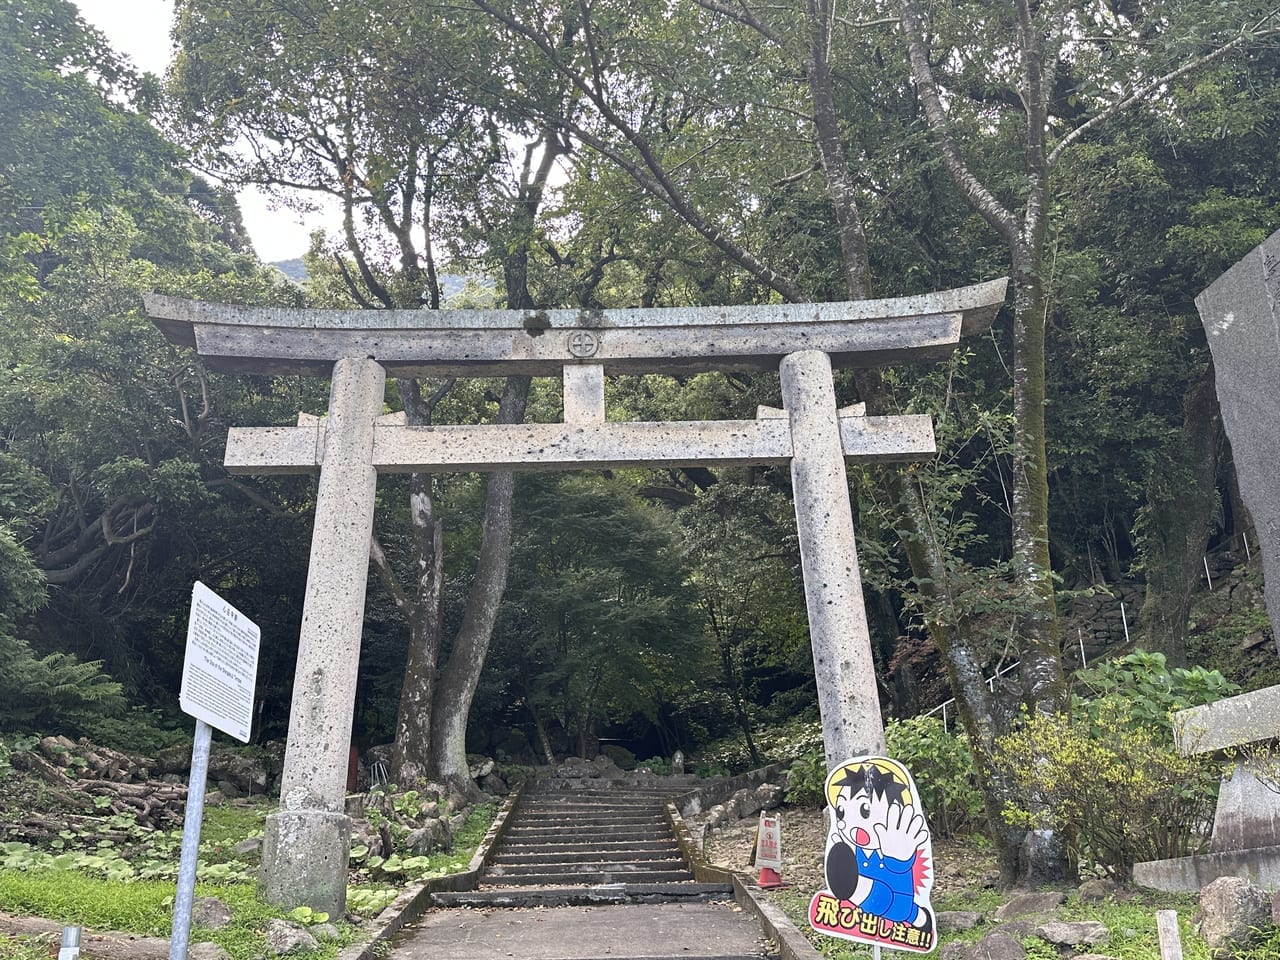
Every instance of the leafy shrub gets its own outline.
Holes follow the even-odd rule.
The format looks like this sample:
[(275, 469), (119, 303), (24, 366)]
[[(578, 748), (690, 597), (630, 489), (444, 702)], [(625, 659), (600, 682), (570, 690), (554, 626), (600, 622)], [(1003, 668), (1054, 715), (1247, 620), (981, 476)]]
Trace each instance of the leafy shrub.
[(1084, 689), (1073, 698), (1073, 713), (1084, 716), (1093, 726), (1101, 714), (1120, 721), (1130, 728), (1171, 731), (1171, 714), (1175, 711), (1210, 703), (1239, 692), (1241, 687), (1227, 679), (1218, 671), (1201, 667), (1169, 668), (1163, 653), (1137, 650), (1127, 656), (1109, 661), (1090, 669), (1076, 672), (1075, 679)]
[(96, 718), (87, 723), (84, 734), (92, 741), (121, 751), (149, 756), (153, 756), (162, 749), (190, 740), (190, 720), (184, 721), (182, 726), (175, 726), (175, 721), (158, 709), (134, 705), (123, 717), (105, 716)]
[(1240, 689), (1215, 670), (1168, 668), (1163, 654), (1138, 651), (1079, 674), (1076, 678), (1093, 697), (1074, 696), (1070, 716), (1038, 716), (1025, 720), (1021, 728), (998, 740), (995, 761), (1019, 797), (1003, 811), (1007, 821), (1033, 828), (1052, 828), (1062, 832), (1077, 860), (1094, 863), (1122, 879), (1130, 878), (1134, 862), (1183, 856), (1199, 848), (1210, 825), (1220, 774), (1218, 763), (1204, 756), (1182, 757), (1174, 747), (1170, 719), (1172, 711), (1211, 702)]
[[(982, 798), (978, 790), (974, 762), (965, 737), (948, 733), (939, 718), (922, 716), (900, 721), (891, 719), (885, 728), (888, 755), (899, 760), (911, 771), (919, 789), (925, 813), (935, 834), (950, 836), (971, 831), (981, 824), (983, 811)], [(791, 763), (788, 777), (786, 799), (789, 804), (823, 807), (827, 802), (823, 792), (827, 770), (824, 750), (820, 742)]]
[[(122, 686), (102, 670), (102, 661), (81, 662), (73, 654), (55, 653), (36, 659), (25, 643), (17, 642), (16, 652), (0, 678), (0, 727), (29, 730), (37, 729), (76, 736), (84, 735), (101, 719), (122, 714), (126, 705)], [(0, 637), (0, 654), (13, 642), (12, 638)]]
[(1211, 818), (1219, 776), (1218, 765), (1202, 756), (1182, 757), (1173, 747), (1171, 737), (1151, 729), (1129, 727), (1122, 714), (1101, 712), (1092, 720), (1060, 715), (1030, 717), (1019, 730), (998, 740), (995, 760), (1019, 798), (1003, 811), (1007, 821), (1034, 829), (1052, 828), (1063, 834), (1076, 861), (1096, 864), (1123, 881), (1131, 878), (1134, 862), (1182, 856), (1195, 851), (1202, 841)]
[(669, 760), (660, 756), (655, 756), (647, 760), (643, 761), (638, 764), (639, 768), (648, 770), (652, 773), (658, 775), (668, 775), (673, 771)]
[[(822, 747), (821, 724), (815, 721), (793, 720), (779, 725), (756, 728), (753, 735), (762, 763), (785, 762), (794, 760)], [(701, 761), (720, 766), (732, 772), (742, 772), (760, 765), (753, 762), (740, 733), (708, 745), (699, 751)]]
[(948, 733), (940, 718), (933, 716), (918, 716), (902, 720), (894, 720), (886, 724), (885, 733), (889, 755), (903, 763), (911, 772), (919, 790), (922, 805), (935, 835), (950, 836), (972, 832), (983, 824), (983, 799), (978, 787), (976, 768), (966, 735)]
[(713, 760), (705, 759), (701, 759), (694, 765), (694, 772), (696, 776), (706, 779), (718, 777), (729, 776), (730, 772), (729, 768), (723, 764)]
[(786, 803), (807, 807), (821, 807), (826, 805), (827, 800), (824, 794), (824, 786), (827, 773), (824, 750), (819, 747), (794, 760), (789, 770), (785, 797)]

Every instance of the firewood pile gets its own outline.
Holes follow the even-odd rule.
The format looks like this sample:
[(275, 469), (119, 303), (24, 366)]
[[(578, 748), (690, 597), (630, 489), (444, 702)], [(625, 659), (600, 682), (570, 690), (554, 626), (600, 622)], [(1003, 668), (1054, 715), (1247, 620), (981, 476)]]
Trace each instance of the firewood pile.
[(97, 838), (124, 839), (125, 831), (111, 829), (106, 823), (119, 813), (130, 816), (137, 825), (164, 830), (181, 823), (188, 789), (177, 771), (154, 759), (128, 754), (81, 740), (50, 736), (43, 739), (30, 750), (13, 753), (11, 765), (40, 779), (53, 794), (40, 811), (33, 810), (20, 820), (9, 825), (9, 839), (36, 841), (49, 838), (66, 829), (93, 828)]

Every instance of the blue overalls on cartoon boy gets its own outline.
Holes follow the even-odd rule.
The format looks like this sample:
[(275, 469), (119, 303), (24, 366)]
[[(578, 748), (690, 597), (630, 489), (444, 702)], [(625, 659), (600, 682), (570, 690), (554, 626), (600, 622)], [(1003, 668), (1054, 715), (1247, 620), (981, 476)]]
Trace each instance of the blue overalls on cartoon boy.
[(811, 904), (810, 919), (815, 928), (835, 936), (920, 952), (936, 947), (933, 912), (928, 900), (932, 856), (930, 834), (911, 775), (896, 761), (882, 757), (859, 757), (836, 766), (825, 781), (830, 814), (825, 865), (827, 890), (819, 892)]

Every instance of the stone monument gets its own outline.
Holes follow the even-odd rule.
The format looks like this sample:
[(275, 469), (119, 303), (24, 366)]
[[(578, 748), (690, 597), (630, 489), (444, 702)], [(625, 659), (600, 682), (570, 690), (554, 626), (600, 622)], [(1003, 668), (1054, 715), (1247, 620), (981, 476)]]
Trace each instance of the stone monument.
[(1252, 517), (1261, 548), (1266, 603), (1278, 652), (1280, 643), (1280, 543), (1280, 469), (1276, 463), (1280, 445), (1280, 231), (1276, 232), (1195, 298), (1213, 357), (1217, 392), (1242, 498)]
[(1255, 885), (1272, 890), (1280, 889), (1280, 784), (1274, 783), (1278, 767), (1265, 748), (1280, 736), (1280, 686), (1273, 686), (1173, 714), (1174, 730), (1179, 750), (1184, 754), (1237, 753), (1220, 787), (1209, 848), (1205, 854), (1134, 864), (1134, 880), (1141, 885), (1173, 892), (1194, 892), (1221, 876), (1244, 877)]
[[(1254, 522), (1261, 546), (1266, 602), (1274, 636), (1280, 648), (1280, 475), (1276, 456), (1280, 448), (1280, 235), (1278, 231), (1213, 283), (1195, 299), (1213, 356), (1217, 391), (1242, 496)], [(1209, 851), (1201, 855), (1134, 865), (1134, 879), (1144, 885), (1172, 891), (1194, 891), (1221, 876), (1240, 876), (1269, 889), (1280, 888), (1280, 784), (1272, 783), (1274, 762), (1250, 755), (1261, 754), (1280, 736), (1280, 686), (1274, 686), (1174, 714), (1174, 727), (1179, 749), (1185, 754), (1225, 752), (1241, 754), (1221, 784)]]
[[(235, 307), (148, 296), (147, 312), (171, 341), (196, 348), (208, 368), (220, 371), (331, 376), (328, 418), (301, 418), (298, 426), (231, 429), (224, 464), (236, 473), (319, 473), (320, 477), (278, 813), (267, 819), (259, 887), (266, 900), (341, 915), (345, 905), (349, 836), (344, 800), (377, 473), (542, 470), (700, 465), (790, 464), (818, 696), (828, 762), (883, 751), (883, 732), (857, 558), (844, 460), (909, 460), (930, 457), (936, 449), (928, 416), (866, 417), (860, 408), (837, 409), (832, 366), (881, 366), (902, 361), (946, 358), (961, 337), (987, 328), (1004, 300), (1006, 281), (998, 281), (922, 296), (845, 303), (623, 310), (467, 311), (348, 311)], [(397, 376), (555, 376), (563, 379), (563, 423), (408, 427), (401, 418), (381, 416), (386, 374)], [(616, 373), (689, 373), (711, 370), (779, 370), (784, 409), (761, 408), (753, 421), (616, 422), (605, 419), (604, 377)]]

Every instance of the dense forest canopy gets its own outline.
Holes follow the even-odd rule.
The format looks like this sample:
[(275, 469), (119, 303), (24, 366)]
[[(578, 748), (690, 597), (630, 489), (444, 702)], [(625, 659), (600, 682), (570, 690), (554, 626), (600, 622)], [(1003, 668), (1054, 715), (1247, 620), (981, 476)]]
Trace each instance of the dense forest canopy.
[[(124, 737), (151, 727), (121, 720), (129, 708), (173, 724), (189, 585), (203, 579), (263, 626), (258, 741), (284, 735), (315, 488), (308, 478), (231, 478), (220, 464), (227, 426), (285, 424), (326, 407), (324, 382), (212, 375), (147, 322), (139, 297), (150, 290), (213, 301), (374, 308), (667, 306), (841, 299), (923, 292), (1010, 274), (1016, 291), (989, 336), (964, 344), (948, 364), (838, 375), (840, 402), (934, 416), (940, 449), (935, 461), (907, 468), (853, 467), (850, 473), (872, 633), (887, 712), (907, 716), (955, 692), (979, 760), (1020, 704), (1050, 714), (1066, 704), (1060, 623), (1066, 594), (1131, 579), (1145, 583), (1140, 641), (1185, 664), (1189, 599), (1205, 550), (1248, 532), (1217, 423), (1209, 351), (1191, 300), (1224, 269), (1280, 225), (1280, 48), (1274, 11), (1257, 4), (798, 3), (554, 4), (483, 0), (461, 5), (179, 0), (174, 27), (178, 56), (167, 78), (135, 74), (66, 0), (3, 0), (0, 4), (0, 352), (0, 653), (0, 725)], [(546, 476), (407, 476), (381, 479), (354, 740), (361, 747), (395, 741), (401, 770), (466, 778), (466, 747), (532, 761), (618, 742), (644, 757), (736, 737), (746, 763), (764, 758), (759, 729), (816, 714), (787, 471), (773, 468), (689, 469)], [(758, 404), (781, 405), (776, 375), (611, 378), (606, 403), (616, 419), (752, 418)], [(407, 380), (389, 382), (387, 402), (417, 424), (559, 419), (558, 382)], [(342, 225), (314, 241), (301, 285), (256, 260), (229, 188), (249, 184), (338, 200)], [(989, 690), (982, 678), (1021, 657), (1021, 686)], [(463, 278), (447, 300), (443, 276)]]

